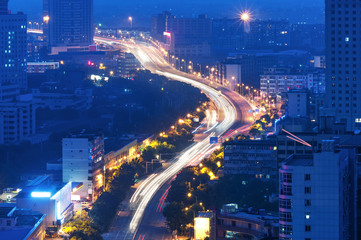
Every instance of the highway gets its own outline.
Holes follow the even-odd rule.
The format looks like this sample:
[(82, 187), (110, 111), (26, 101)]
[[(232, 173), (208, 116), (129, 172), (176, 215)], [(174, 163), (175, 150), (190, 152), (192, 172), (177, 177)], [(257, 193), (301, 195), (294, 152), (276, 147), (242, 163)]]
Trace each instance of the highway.
[(119, 211), (109, 233), (103, 235), (105, 240), (121, 239), (122, 240), (150, 240), (169, 239), (170, 235), (164, 226), (164, 222), (162, 216), (162, 210), (171, 181), (181, 169), (189, 165), (197, 165), (206, 156), (216, 149), (217, 145), (210, 145), (210, 137), (228, 138), (247, 129), (253, 118), (247, 111), (252, 108), (248, 102), (238, 94), (221, 86), (213, 84), (211, 88), (206, 81), (175, 69), (163, 59), (161, 52), (154, 47), (148, 44), (131, 40), (119, 40), (111, 38), (95, 37), (94, 40), (99, 43), (110, 45), (114, 48), (119, 48), (127, 50), (134, 54), (144, 67), (154, 73), (165, 76), (171, 80), (180, 81), (198, 88), (210, 98), (216, 106), (218, 110), (217, 123), (207, 130), (202, 133), (201, 137), (198, 137), (196, 142), (186, 149), (175, 158), (161, 171), (151, 175), (140, 183), (131, 197), (123, 203), (125, 209)]
[[(130, 208), (135, 210), (131, 218), (128, 231), (124, 231), (124, 225), (118, 229), (113, 229), (113, 231), (106, 235), (104, 239), (169, 239), (169, 234), (164, 228), (164, 224), (162, 220), (161, 210), (166, 198), (166, 193), (169, 188), (170, 180), (182, 169), (188, 165), (196, 165), (208, 154), (215, 150), (217, 146), (210, 144), (210, 137), (216, 136), (220, 138), (224, 135), (230, 136), (238, 132), (238, 129), (246, 129), (250, 122), (251, 117), (247, 111), (252, 108), (245, 99), (221, 86), (211, 87), (206, 84), (206, 82), (200, 79), (196, 79), (192, 76), (177, 70), (170, 66), (163, 58), (160, 52), (155, 48), (147, 44), (141, 42), (118, 40), (100, 37), (95, 37), (95, 41), (100, 43), (112, 45), (114, 47), (119, 46), (123, 49), (125, 48), (129, 51), (134, 54), (144, 67), (154, 73), (165, 76), (170, 79), (186, 83), (191, 85), (203, 91), (215, 104), (222, 113), (218, 117), (218, 124), (214, 127), (205, 133), (203, 138), (184, 151), (176, 158), (161, 172), (151, 175), (141, 183), (134, 193), (130, 200)], [(164, 229), (160, 233), (156, 233), (156, 226)], [(147, 224), (141, 226), (143, 218)], [(150, 224), (154, 227), (145, 227)]]

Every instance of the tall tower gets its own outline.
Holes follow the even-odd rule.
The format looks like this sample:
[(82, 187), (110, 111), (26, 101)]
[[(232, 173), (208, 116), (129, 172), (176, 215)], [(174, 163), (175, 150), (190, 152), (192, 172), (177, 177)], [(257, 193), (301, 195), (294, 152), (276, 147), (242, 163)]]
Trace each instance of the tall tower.
[(361, 45), (359, 44), (361, 39), (361, 20), (359, 16), (361, 9), (361, 1), (347, 0), (326, 0), (326, 63), (327, 67), (326, 80), (326, 101), (329, 108), (334, 111), (336, 117), (336, 121), (346, 123), (347, 130), (351, 131), (361, 129)]
[[(8, 0), (0, 0), (0, 86), (6, 86), (11, 85), (19, 87), (23, 89), (27, 88), (27, 65), (26, 60), (27, 48), (27, 32), (26, 28), (27, 24), (27, 18), (23, 13), (9, 14), (8, 9)], [(4, 90), (4, 88), (0, 88), (0, 101), (2, 101)]]
[(44, 36), (49, 44), (49, 47), (70, 46), (85, 46), (93, 44), (93, 0), (44, 0), (43, 5)]
[(8, 12), (8, 0), (0, 0), (0, 13), (1, 15), (9, 13)]

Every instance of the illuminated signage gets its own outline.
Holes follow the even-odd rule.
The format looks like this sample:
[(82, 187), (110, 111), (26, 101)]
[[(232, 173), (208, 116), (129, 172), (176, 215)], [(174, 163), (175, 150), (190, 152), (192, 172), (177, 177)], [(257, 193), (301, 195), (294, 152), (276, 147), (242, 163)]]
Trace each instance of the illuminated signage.
[(31, 195), (31, 197), (38, 198), (49, 198), (51, 197), (51, 193), (49, 192), (32, 192)]
[(208, 218), (196, 217), (198, 218), (194, 218), (194, 229), (195, 239), (204, 239), (210, 236), (210, 219)]
[(170, 38), (171, 37), (171, 33), (169, 32), (164, 32), (163, 35)]
[(60, 202), (59, 200), (56, 204), (56, 212), (57, 220), (61, 220), (62, 219), (61, 208)]

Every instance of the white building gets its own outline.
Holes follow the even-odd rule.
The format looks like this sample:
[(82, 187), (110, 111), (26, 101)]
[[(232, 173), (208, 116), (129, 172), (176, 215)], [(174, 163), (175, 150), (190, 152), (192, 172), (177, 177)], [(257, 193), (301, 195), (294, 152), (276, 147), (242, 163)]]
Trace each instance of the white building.
[(27, 72), (30, 73), (44, 73), (45, 71), (50, 70), (58, 69), (60, 65), (59, 62), (28, 62), (27, 65)]
[(291, 89), (307, 89), (308, 85), (308, 78), (307, 74), (303, 74), (295, 72), (293, 72), (289, 69), (283, 69), (271, 68), (265, 70), (265, 74), (260, 76), (260, 83), (261, 93), (264, 94), (279, 95), (277, 94), (285, 93)]
[(92, 198), (94, 193), (94, 186), (93, 181), (97, 180), (93, 175), (93, 170), (95, 173), (95, 166), (99, 163), (103, 162), (104, 148), (104, 137), (94, 134), (87, 134), (81, 133), (79, 134), (73, 134), (67, 138), (63, 138), (62, 143), (63, 172), (63, 182), (72, 182), (83, 183), (82, 191), (79, 192), (80, 198)]
[(16, 204), (17, 208), (22, 209), (30, 209), (33, 211), (37, 211), (46, 214), (44, 221), (47, 227), (60, 225), (69, 220), (73, 215), (73, 205), (71, 201), (71, 195), (72, 191), (71, 182), (65, 183), (54, 183), (51, 179), (49, 175), (42, 175), (35, 179), (24, 188), (22, 190), (16, 197)]
[(335, 140), (322, 141), (322, 151), (320, 152), (308, 155), (291, 155), (282, 165), (279, 171), (280, 175), (279, 215), (280, 231), (279, 239), (284, 240), (309, 240), (313, 239), (322, 240), (331, 240), (356, 239), (356, 180), (354, 154), (354, 150), (350, 149), (338, 150), (335, 146)]
[(314, 61), (313, 61), (315, 69), (316, 68), (326, 68), (326, 57), (324, 56), (314, 56)]
[(326, 66), (326, 102), (327, 106), (336, 112), (336, 121), (346, 123), (347, 131), (357, 130), (361, 130), (361, 57), (360, 53), (361, 49), (360, 41), (361, 27), (361, 19), (359, 16), (361, 9), (361, 1), (333, 0), (329, 0), (324, 2), (326, 3)]

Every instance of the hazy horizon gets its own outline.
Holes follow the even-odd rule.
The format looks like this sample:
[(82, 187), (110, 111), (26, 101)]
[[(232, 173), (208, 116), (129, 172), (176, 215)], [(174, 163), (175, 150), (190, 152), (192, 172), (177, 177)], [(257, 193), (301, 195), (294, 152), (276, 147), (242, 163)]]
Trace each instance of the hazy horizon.
[[(199, 14), (206, 14), (210, 17), (215, 18), (236, 17), (238, 12), (244, 9), (251, 9), (255, 18), (264, 19), (287, 19), (291, 22), (323, 23), (324, 19), (324, 0), (304, 0), (300, 2), (296, 0), (255, 0), (251, 1), (229, 0), (226, 3), (219, 0), (198, 0), (195, 4), (194, 0), (175, 0), (171, 1), (167, 0), (151, 0), (147, 1), (141, 0), (124, 1), (114, 0), (103, 1), (99, 0), (94, 0), (94, 18), (95, 22), (101, 22), (107, 25), (123, 26), (127, 24), (127, 20), (128, 16), (133, 16), (135, 26), (141, 26), (148, 27), (150, 17), (165, 10), (167, 10), (180, 17), (193, 17)], [(19, 0), (10, 0), (9, 7), (13, 12), (21, 11), (28, 15), (29, 20), (41, 19), (42, 15), (42, 0), (33, 0), (29, 1)]]

